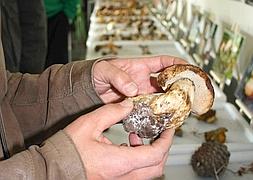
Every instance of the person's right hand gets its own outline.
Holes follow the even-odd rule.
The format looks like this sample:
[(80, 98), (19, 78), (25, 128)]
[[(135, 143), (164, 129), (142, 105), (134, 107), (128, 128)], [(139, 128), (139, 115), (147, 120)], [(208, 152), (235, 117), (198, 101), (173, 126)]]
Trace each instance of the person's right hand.
[[(132, 102), (130, 100), (126, 100), (120, 103), (104, 105), (104, 106), (90, 113), (80, 117), (75, 121), (65, 128), (66, 133), (70, 136), (75, 144), (83, 162), (85, 168), (87, 179), (128, 179), (132, 178), (137, 179), (151, 179), (162, 175), (168, 154), (168, 151), (172, 142), (174, 130), (167, 130), (162, 133), (159, 138), (149, 145), (131, 146), (124, 146), (112, 144), (112, 142), (103, 135), (103, 131), (121, 120), (132, 110), (133, 106)], [(141, 143), (136, 136), (130, 134), (130, 145), (137, 145)]]

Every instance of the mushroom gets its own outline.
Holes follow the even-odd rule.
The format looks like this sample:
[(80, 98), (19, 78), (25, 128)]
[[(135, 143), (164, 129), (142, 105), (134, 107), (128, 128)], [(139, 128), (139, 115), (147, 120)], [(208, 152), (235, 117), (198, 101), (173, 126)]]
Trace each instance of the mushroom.
[(158, 85), (166, 92), (162, 93), (157, 93), (142, 95), (130, 98), (134, 102), (134, 107), (131, 113), (127, 117), (123, 119), (123, 123), (124, 129), (128, 132), (134, 132), (142, 138), (155, 138), (166, 129), (171, 128), (176, 128), (182, 125), (185, 120), (189, 115), (192, 112), (198, 115), (204, 114), (206, 112), (211, 108), (214, 100), (214, 91), (210, 80), (205, 72), (198, 67), (191, 65), (181, 64), (179, 65), (174, 65), (167, 68), (159, 74), (157, 79)]
[(183, 78), (187, 78), (193, 81), (194, 84), (196, 88), (195, 89), (194, 98), (195, 96), (192, 106), (192, 112), (198, 115), (201, 115), (207, 112), (211, 107), (213, 103), (214, 99), (214, 92), (213, 87), (209, 78), (207, 74), (201, 69), (199, 67), (187, 64), (181, 65), (177, 64), (169, 67), (165, 69), (162, 73), (160, 73), (157, 80), (160, 87), (162, 87), (164, 91), (168, 91), (166, 89), (174, 82), (179, 79)]

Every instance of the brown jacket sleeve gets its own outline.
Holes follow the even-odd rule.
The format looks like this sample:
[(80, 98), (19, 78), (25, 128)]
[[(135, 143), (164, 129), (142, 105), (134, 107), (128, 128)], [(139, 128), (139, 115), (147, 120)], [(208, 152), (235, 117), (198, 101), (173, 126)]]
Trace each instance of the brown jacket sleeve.
[(83, 165), (72, 141), (64, 132), (65, 131), (60, 131), (46, 141), (40, 146), (32, 146), (27, 150), (17, 154), (6, 160), (0, 162), (0, 171), (1, 169), (0, 178), (2, 180), (18, 180), (22, 179), (29, 180), (86, 180), (85, 171)]
[[(63, 65), (54, 65), (49, 68), (40, 75), (22, 74), (16, 73), (14, 74), (8, 73), (8, 91), (5, 97), (10, 103), (12, 109), (17, 119), (25, 138), (26, 146), (30, 146), (27, 150), (20, 152), (8, 159), (0, 162), (0, 170), (1, 168), (0, 179), (13, 179), (34, 179), (42, 180), (47, 179), (52, 180), (85, 179), (85, 171), (80, 157), (72, 141), (64, 131), (58, 131), (78, 116), (103, 103), (96, 93), (93, 86), (92, 77), (93, 66), (96, 61), (93, 61), (79, 61)], [(42, 143), (41, 142), (51, 134), (55, 134)], [(46, 133), (48, 136), (41, 136)], [(31, 144), (40, 144), (39, 146)]]
[(92, 68), (95, 60), (89, 61), (78, 61), (64, 65), (56, 65), (52, 66), (39, 75), (23, 74), (16, 73), (14, 74), (8, 74), (8, 92), (6, 98), (9, 99), (12, 109), (17, 118), (24, 136), (27, 145), (35, 144), (39, 144), (44, 140), (64, 127), (79, 116), (93, 109), (97, 106), (102, 104), (102, 101), (96, 93), (93, 86), (92, 79)]

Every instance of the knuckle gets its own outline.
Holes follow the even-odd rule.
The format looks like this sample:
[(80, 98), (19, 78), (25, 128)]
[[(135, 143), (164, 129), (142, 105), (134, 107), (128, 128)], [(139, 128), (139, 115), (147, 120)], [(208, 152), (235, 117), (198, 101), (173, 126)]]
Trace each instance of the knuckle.
[(128, 76), (125, 74), (126, 73), (120, 70), (116, 73), (118, 74), (116, 78), (116, 82), (117, 81), (122, 84), (125, 84), (129, 82), (129, 79)]
[(160, 57), (159, 55), (159, 59), (161, 68), (162, 69), (166, 68), (164, 67), (164, 63), (167, 59), (168, 61), (169, 56), (165, 55), (161, 55)]

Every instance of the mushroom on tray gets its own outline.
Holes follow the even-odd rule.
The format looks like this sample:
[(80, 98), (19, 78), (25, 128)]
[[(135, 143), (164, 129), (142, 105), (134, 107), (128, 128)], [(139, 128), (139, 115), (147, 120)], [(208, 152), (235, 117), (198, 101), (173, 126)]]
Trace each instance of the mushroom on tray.
[(108, 44), (100, 45), (96, 45), (95, 48), (95, 52), (102, 51), (102, 55), (106, 55), (110, 54), (114, 55), (118, 54), (118, 51), (122, 46), (115, 45), (114, 43), (110, 41)]
[(210, 110), (203, 114), (199, 116), (197, 116), (195, 117), (199, 120), (210, 124), (216, 122), (217, 120), (216, 114), (216, 110), (212, 109), (210, 109)]

